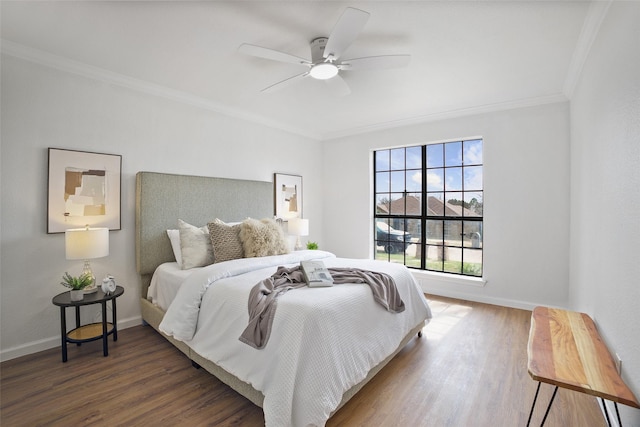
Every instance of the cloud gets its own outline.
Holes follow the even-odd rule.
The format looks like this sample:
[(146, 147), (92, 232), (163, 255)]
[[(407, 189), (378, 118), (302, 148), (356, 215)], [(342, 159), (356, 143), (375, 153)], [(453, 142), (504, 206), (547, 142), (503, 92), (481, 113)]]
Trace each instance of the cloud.
[(444, 186), (440, 175), (436, 173), (431, 172), (427, 172), (427, 183), (430, 189), (443, 190)]
[(466, 189), (473, 190), (481, 190), (483, 187), (483, 172), (482, 167), (472, 167), (470, 168), (466, 168), (465, 173), (465, 182), (464, 184)]
[(418, 171), (412, 175), (411, 178), (412, 181), (419, 184), (422, 184), (422, 175), (421, 171)]
[(482, 144), (470, 144), (464, 148), (466, 148), (464, 155), (465, 157), (465, 164), (482, 164)]

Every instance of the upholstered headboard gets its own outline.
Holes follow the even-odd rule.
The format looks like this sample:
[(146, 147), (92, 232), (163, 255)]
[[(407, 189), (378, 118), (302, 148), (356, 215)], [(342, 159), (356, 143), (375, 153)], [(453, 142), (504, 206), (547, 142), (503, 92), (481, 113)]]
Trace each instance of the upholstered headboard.
[(141, 278), (141, 296), (145, 299), (152, 274), (161, 263), (175, 261), (166, 229), (177, 229), (177, 220), (181, 219), (193, 225), (202, 226), (216, 218), (226, 221), (239, 221), (247, 217), (260, 218), (271, 217), (274, 213), (273, 183), (269, 182), (145, 172), (138, 172), (136, 178), (136, 266)]

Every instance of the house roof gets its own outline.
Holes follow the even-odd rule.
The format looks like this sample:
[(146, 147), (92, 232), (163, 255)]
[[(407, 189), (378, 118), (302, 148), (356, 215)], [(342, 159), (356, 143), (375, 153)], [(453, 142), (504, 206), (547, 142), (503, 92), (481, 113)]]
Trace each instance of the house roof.
[[(389, 203), (380, 203), (377, 208), (379, 213), (388, 214), (398, 214), (417, 215), (421, 215), (421, 202), (419, 198), (411, 195), (407, 195), (393, 200)], [(441, 200), (433, 196), (428, 196), (427, 203), (428, 215), (439, 216), (478, 216), (474, 212), (460, 205), (455, 205)]]

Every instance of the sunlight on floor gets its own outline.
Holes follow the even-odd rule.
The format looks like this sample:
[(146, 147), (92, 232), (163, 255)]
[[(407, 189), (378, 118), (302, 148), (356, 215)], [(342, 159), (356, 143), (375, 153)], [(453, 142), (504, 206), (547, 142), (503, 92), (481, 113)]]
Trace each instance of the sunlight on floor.
[(429, 305), (432, 311), (433, 317), (427, 325), (423, 328), (423, 332), (429, 340), (438, 340), (448, 333), (454, 326), (472, 310), (472, 307), (461, 304), (457, 304), (440, 301), (436, 301), (428, 299)]

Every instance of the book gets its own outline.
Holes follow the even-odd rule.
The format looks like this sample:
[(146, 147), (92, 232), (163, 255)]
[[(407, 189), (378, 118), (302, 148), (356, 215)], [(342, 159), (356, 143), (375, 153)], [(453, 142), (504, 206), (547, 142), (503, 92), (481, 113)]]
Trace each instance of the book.
[(302, 271), (306, 282), (309, 287), (322, 287), (333, 286), (333, 280), (330, 273), (322, 261), (316, 260), (312, 261), (300, 261), (300, 267)]

